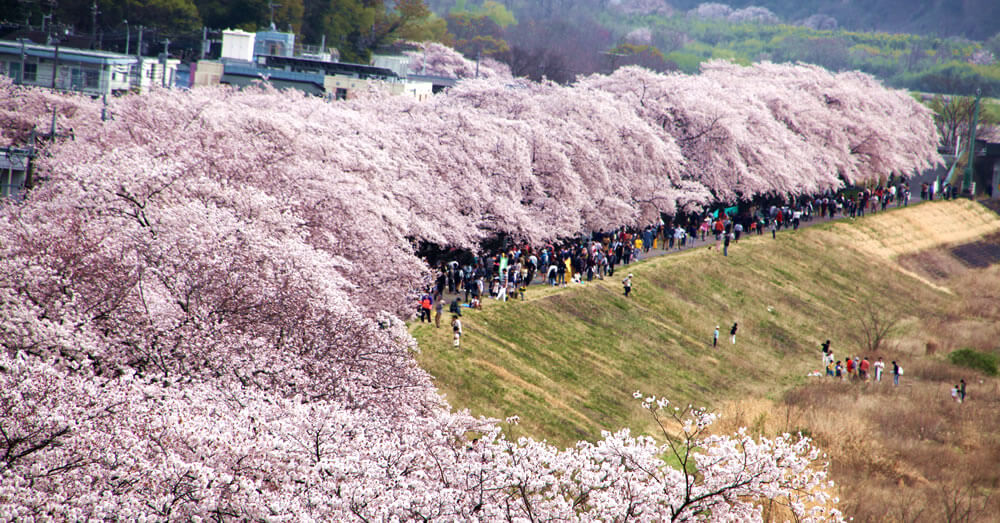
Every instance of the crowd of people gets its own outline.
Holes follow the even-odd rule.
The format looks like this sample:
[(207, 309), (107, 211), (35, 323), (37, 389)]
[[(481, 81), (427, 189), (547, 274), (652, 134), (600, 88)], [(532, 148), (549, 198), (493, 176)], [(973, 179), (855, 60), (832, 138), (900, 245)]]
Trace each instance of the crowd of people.
[[(830, 348), (830, 340), (826, 340), (822, 345), (823, 360), (826, 376), (838, 379), (852, 381), (881, 383), (885, 372), (886, 365), (881, 357), (872, 363), (868, 357), (856, 356), (849, 356), (844, 360), (838, 360)], [(903, 369), (893, 359), (890, 370), (894, 385), (898, 387), (900, 378), (903, 374)]]
[[(510, 245), (491, 253), (479, 254), (464, 252), (440, 263), (433, 282), (419, 298), (417, 314), (422, 322), (433, 323), (439, 329), (447, 295), (454, 296), (449, 305), (455, 347), (460, 346), (462, 309), (480, 309), (485, 298), (503, 301), (524, 298), (526, 289), (532, 284), (563, 286), (613, 278), (617, 270), (643, 258), (653, 249), (668, 251), (689, 248), (700, 244), (728, 256), (731, 247), (746, 234), (763, 235), (768, 229), (774, 239), (782, 229), (797, 230), (803, 223), (819, 218), (857, 217), (884, 210), (891, 204), (906, 206), (910, 200), (909, 186), (903, 181), (883, 187), (826, 193), (812, 197), (793, 198), (786, 202), (756, 205), (752, 210), (740, 212), (738, 207), (664, 218), (659, 224), (637, 228), (624, 227), (608, 232), (596, 232), (558, 244), (535, 246), (526, 243)], [(832, 366), (833, 373), (854, 373), (857, 366), (866, 365), (864, 372), (867, 377), (867, 363), (848, 359), (849, 370)], [(628, 272), (621, 282), (624, 296), (631, 296), (634, 284), (633, 275)], [(737, 326), (731, 328), (733, 344)]]

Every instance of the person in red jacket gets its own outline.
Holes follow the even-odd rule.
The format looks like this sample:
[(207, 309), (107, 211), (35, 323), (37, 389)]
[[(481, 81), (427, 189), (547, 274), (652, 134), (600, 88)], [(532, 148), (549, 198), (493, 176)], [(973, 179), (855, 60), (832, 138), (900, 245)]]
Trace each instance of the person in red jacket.
[(432, 297), (428, 294), (424, 294), (421, 298), (420, 303), (420, 322), (431, 322), (431, 310), (433, 303)]
[(864, 381), (867, 381), (867, 379), (870, 367), (870, 363), (866, 356), (865, 358), (863, 358), (858, 367), (859, 371), (859, 378)]

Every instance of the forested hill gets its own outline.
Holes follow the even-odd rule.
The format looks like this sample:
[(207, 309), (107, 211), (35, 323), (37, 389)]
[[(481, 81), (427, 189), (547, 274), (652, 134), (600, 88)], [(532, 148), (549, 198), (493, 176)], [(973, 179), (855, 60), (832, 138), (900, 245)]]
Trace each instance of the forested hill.
[(218, 38), (222, 28), (261, 29), (271, 26), (296, 32), (296, 44), (337, 48), (341, 61), (367, 63), (373, 54), (397, 53), (410, 42), (440, 42), (471, 58), (492, 58), (507, 64), (515, 76), (567, 84), (593, 73), (609, 73), (628, 64), (653, 70), (697, 73), (705, 61), (721, 59), (746, 65), (754, 62), (811, 63), (833, 71), (858, 70), (874, 75), (894, 87), (934, 93), (972, 95), (980, 90), (988, 96), (1000, 96), (1000, 2), (993, 0), (940, 0), (909, 2), (902, 0), (840, 1), (734, 0), (731, 4), (678, 0), (286, 0), (277, 4), (260, 0), (238, 3), (219, 0), (166, 0), (145, 3), (111, 0), (96, 2), (65, 2), (50, 9), (38, 3), (0, 0), (0, 38), (16, 38), (26, 28), (36, 31), (46, 19), (49, 27), (90, 38), (100, 49), (122, 51), (135, 44), (140, 25), (144, 28), (144, 52), (152, 56), (164, 49), (162, 43), (169, 40), (171, 55), (187, 59), (200, 58), (207, 27), (210, 39)]
[[(958, 36), (976, 40), (985, 40), (1000, 31), (1000, 2), (992, 0), (840, 0), (835, 2), (826, 0), (729, 0), (726, 4), (735, 9), (757, 6), (767, 8), (784, 21), (793, 22), (807, 19), (812, 16), (821, 15), (833, 17), (841, 28), (858, 31), (874, 31), (943, 36)], [(678, 10), (691, 10), (703, 3), (698, 0), (674, 0), (670, 3)]]

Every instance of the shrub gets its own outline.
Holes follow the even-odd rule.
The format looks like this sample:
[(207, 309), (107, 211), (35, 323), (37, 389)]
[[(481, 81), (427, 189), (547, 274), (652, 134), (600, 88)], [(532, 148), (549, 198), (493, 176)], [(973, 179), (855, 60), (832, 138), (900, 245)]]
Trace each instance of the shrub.
[(953, 364), (981, 371), (989, 375), (994, 376), (998, 375), (998, 357), (994, 354), (977, 351), (969, 348), (963, 348), (949, 354), (949, 361)]

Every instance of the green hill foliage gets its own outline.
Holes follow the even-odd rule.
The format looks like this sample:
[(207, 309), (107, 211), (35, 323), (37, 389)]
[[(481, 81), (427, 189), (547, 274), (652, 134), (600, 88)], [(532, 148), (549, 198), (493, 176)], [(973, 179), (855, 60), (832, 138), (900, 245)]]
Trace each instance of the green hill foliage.
[(991, 376), (996, 376), (998, 373), (998, 358), (996, 354), (978, 351), (970, 348), (963, 348), (949, 354), (948, 358), (950, 362), (956, 365), (980, 371)]
[[(705, 60), (721, 58), (742, 63), (762, 61), (815, 63), (832, 70), (860, 70), (875, 75), (892, 86), (934, 93), (971, 95), (979, 88), (988, 96), (1000, 96), (1000, 35), (996, 22), (1000, 4), (983, 0), (934, 2), (915, 8), (898, 0), (880, 0), (870, 4), (767, 1), (754, 2), (766, 16), (693, 16), (689, 11), (703, 3), (694, 1), (519, 0), (287, 0), (273, 5), (261, 0), (239, 3), (216, 0), (159, 0), (154, 2), (100, 1), (96, 27), (107, 49), (124, 47), (126, 21), (158, 30), (154, 41), (170, 35), (174, 52), (198, 53), (202, 26), (253, 30), (267, 27), (272, 19), (277, 27), (297, 31), (300, 42), (314, 45), (325, 39), (326, 45), (338, 48), (344, 61), (365, 62), (373, 52), (388, 51), (400, 41), (439, 41), (457, 49), (468, 57), (489, 56), (505, 61), (517, 75), (566, 83), (581, 75), (611, 71), (624, 65), (636, 64), (661, 71), (678, 69), (691, 74)], [(52, 9), (54, 21), (85, 33), (94, 27), (90, 2), (62, 3)], [(47, 12), (41, 4), (16, 0), (0, 0), (0, 11), (8, 21), (39, 25)], [(717, 3), (715, 11), (731, 11), (751, 4), (738, 0), (729, 7)], [(810, 23), (810, 15), (826, 16), (827, 23)]]

